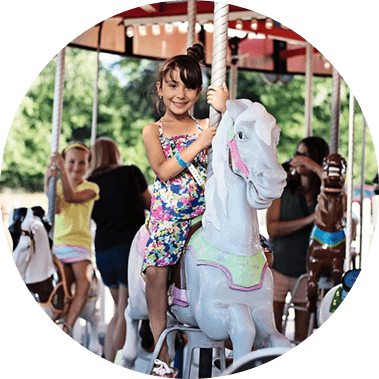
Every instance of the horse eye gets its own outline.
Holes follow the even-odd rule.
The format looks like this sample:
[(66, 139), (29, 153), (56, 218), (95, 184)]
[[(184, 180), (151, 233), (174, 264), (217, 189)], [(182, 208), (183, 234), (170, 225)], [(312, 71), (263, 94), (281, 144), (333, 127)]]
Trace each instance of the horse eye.
[(237, 134), (239, 139), (241, 140), (244, 139), (245, 136), (244, 135), (242, 131), (239, 131)]

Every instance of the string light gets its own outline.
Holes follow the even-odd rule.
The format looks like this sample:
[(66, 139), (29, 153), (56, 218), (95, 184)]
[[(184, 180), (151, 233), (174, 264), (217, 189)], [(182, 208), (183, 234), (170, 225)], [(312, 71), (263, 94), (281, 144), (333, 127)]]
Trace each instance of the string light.
[(179, 33), (183, 34), (187, 33), (188, 27), (188, 22), (180, 22), (178, 26)]
[(255, 18), (254, 17), (251, 21), (251, 22), (250, 26), (253, 31), (254, 29), (254, 31), (258, 29), (258, 20)]
[(243, 26), (243, 21), (240, 19), (239, 18), (236, 22), (236, 29), (238, 30), (242, 30)]
[(155, 36), (157, 36), (161, 34), (161, 32), (160, 25), (158, 24), (153, 24), (152, 27), (152, 34)]
[(128, 26), (126, 29), (126, 36), (130, 38), (134, 37), (134, 27), (132, 26)]
[(165, 25), (165, 31), (167, 35), (169, 35), (173, 34), (174, 28), (174, 26), (172, 24), (168, 23), (166, 24)]
[(147, 30), (145, 25), (140, 25), (138, 28), (138, 32), (141, 37), (143, 37), (147, 35)]
[(266, 29), (271, 30), (273, 28), (274, 24), (273, 20), (271, 18), (267, 18), (265, 24)]

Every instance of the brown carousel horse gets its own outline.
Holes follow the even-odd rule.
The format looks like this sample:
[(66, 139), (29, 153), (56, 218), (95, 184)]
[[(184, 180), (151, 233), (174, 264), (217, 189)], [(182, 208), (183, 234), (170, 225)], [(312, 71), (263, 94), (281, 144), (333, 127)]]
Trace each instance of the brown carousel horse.
[(316, 210), (316, 224), (312, 232), (308, 249), (307, 264), (307, 268), (309, 276), (308, 280), (307, 293), (308, 302), (307, 307), (310, 312), (315, 312), (317, 308), (318, 294), (318, 281), (323, 273), (329, 273), (332, 278), (334, 286), (340, 283), (344, 267), (345, 251), (346, 241), (344, 216), (345, 206), (345, 197), (344, 188), (346, 172), (346, 160), (338, 154), (331, 154), (323, 160), (323, 169), (321, 191), (318, 197), (318, 204)]

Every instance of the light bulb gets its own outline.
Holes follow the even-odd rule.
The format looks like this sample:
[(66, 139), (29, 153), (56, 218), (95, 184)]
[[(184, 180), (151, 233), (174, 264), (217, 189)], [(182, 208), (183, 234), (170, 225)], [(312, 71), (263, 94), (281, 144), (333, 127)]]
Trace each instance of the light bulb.
[(250, 26), (253, 31), (254, 29), (254, 31), (258, 29), (258, 20), (255, 18), (254, 17), (251, 21), (251, 22)]
[(272, 19), (268, 18), (267, 17), (265, 24), (266, 29), (270, 30), (271, 29), (273, 28), (274, 24)]
[(130, 38), (133, 37), (134, 37), (134, 27), (132, 26), (128, 26), (126, 29), (126, 36)]
[(239, 18), (236, 22), (236, 29), (238, 30), (242, 30), (243, 26), (243, 21), (240, 19)]
[(147, 35), (147, 30), (145, 25), (140, 25), (138, 28), (138, 32), (141, 37), (143, 37)]
[(155, 37), (156, 36), (160, 35), (161, 31), (160, 26), (159, 24), (153, 24), (152, 27), (152, 33)]
[(169, 24), (165, 24), (165, 31), (167, 35), (169, 35), (173, 34), (174, 29), (173, 25), (168, 23)]

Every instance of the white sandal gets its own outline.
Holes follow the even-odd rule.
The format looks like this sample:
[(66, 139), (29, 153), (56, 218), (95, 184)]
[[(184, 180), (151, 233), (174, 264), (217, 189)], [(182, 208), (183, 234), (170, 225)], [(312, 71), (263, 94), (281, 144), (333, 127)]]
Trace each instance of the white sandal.
[(178, 374), (178, 369), (177, 369), (170, 367), (164, 362), (158, 359), (157, 358), (154, 362), (154, 367), (151, 375), (153, 376), (157, 376), (167, 378), (176, 378)]

